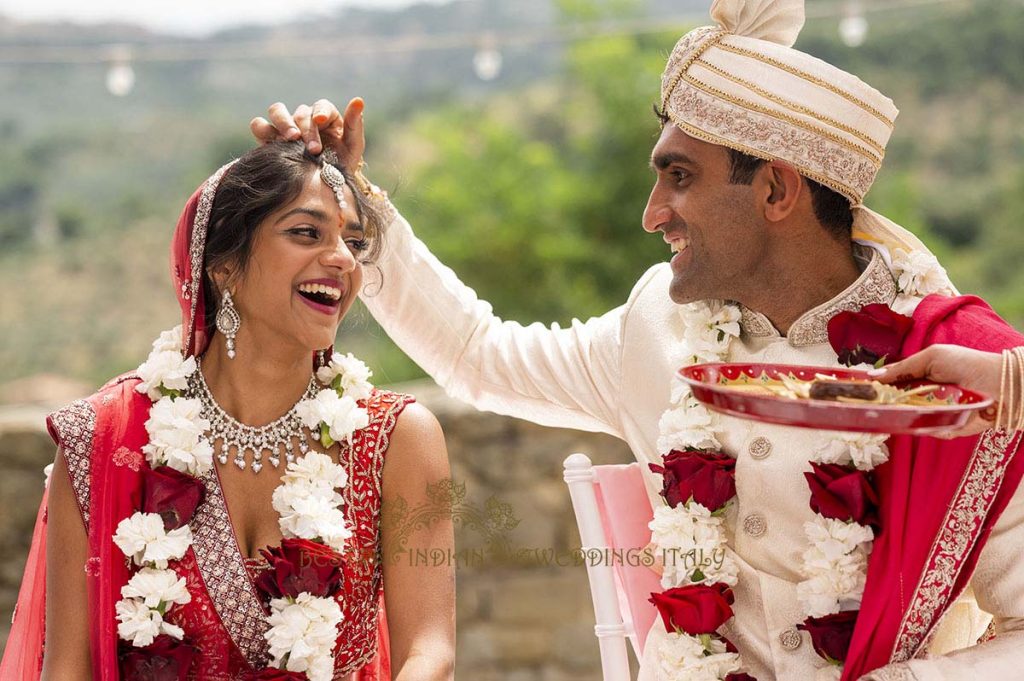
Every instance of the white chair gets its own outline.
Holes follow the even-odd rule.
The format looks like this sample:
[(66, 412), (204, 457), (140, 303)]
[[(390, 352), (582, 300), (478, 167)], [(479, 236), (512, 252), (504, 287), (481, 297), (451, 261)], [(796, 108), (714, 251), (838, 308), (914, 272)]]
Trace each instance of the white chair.
[[(614, 569), (609, 560), (586, 560), (586, 566), (595, 614), (595, 634), (598, 639), (604, 681), (631, 681), (626, 640), (630, 639), (635, 653), (639, 657), (633, 625), (618, 586)], [(595, 468), (588, 456), (575, 452), (564, 460), (564, 479), (568, 487), (580, 534), (584, 556), (589, 549), (605, 550), (610, 548), (607, 533), (603, 523), (597, 496), (599, 492)]]

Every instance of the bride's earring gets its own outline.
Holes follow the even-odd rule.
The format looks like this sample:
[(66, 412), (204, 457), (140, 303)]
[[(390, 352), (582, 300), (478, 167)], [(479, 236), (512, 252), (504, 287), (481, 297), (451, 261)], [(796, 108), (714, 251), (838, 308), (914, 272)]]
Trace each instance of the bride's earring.
[(216, 326), (219, 332), (223, 334), (226, 340), (227, 352), (229, 359), (234, 359), (236, 355), (235, 348), (235, 338), (241, 324), (241, 319), (237, 309), (234, 304), (232, 297), (229, 291), (225, 289), (222, 299), (221, 304), (216, 316)]

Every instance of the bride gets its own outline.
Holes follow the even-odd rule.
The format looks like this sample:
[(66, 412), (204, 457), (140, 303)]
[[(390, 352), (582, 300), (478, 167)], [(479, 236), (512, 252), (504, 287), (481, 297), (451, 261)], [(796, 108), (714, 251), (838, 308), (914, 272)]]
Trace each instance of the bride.
[(330, 154), (311, 155), (301, 142), (280, 142), (256, 148), (211, 176), (187, 202), (172, 242), (172, 273), (183, 325), (161, 335), (139, 370), (116, 378), (95, 394), (51, 414), (47, 425), (59, 449), (39, 518), (0, 675), (0, 681), (112, 679), (287, 680), (451, 679), (454, 654), (454, 576), (451, 566), (414, 568), (397, 557), (405, 550), (453, 548), (450, 518), (398, 539), (398, 529), (381, 522), (381, 505), (426, 503), (428, 486), (448, 478), (444, 438), (434, 416), (408, 396), (373, 388), (365, 364), (332, 350), (337, 329), (363, 284), (363, 268), (383, 246), (387, 204), (361, 176), (342, 171)]

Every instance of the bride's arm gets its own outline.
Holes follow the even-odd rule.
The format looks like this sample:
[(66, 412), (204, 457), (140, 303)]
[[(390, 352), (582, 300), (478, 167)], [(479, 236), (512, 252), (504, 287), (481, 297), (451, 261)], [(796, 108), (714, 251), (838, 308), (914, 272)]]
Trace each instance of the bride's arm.
[(86, 576), (84, 570), (88, 555), (88, 540), (71, 483), (63, 451), (59, 449), (50, 480), (47, 515), (46, 558), (46, 613), (45, 650), (41, 681), (88, 681), (92, 678)]
[[(403, 411), (393, 431), (390, 446), (385, 455), (382, 486), (383, 512), (381, 528), (385, 604), (390, 635), (393, 681), (451, 681), (454, 677), (455, 641), (455, 574), (450, 559), (454, 552), (454, 533), (451, 512), (447, 509), (438, 509), (427, 493), (427, 487), (449, 479), (449, 467), (443, 434), (434, 414), (415, 402)], [(433, 521), (424, 527), (405, 527), (387, 513), (402, 501), (412, 510), (431, 505), (439, 511)], [(445, 556), (445, 560), (434, 562), (413, 560), (420, 553)]]

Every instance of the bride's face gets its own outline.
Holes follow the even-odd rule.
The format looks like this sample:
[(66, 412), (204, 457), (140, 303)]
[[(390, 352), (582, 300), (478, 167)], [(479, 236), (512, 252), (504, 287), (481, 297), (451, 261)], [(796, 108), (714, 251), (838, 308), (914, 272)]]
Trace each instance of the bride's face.
[(334, 341), (338, 326), (350, 308), (362, 284), (363, 272), (358, 257), (367, 244), (352, 192), (345, 186), (345, 209), (341, 209), (332, 188), (323, 182), (319, 172), (314, 169), (309, 175), (299, 196), (270, 215), (257, 228), (250, 258), (243, 274), (235, 287), (234, 298), (243, 322), (239, 332), (239, 346), (246, 341), (242, 333), (261, 334), (264, 338), (252, 338), (258, 348), (277, 342), (295, 346), (297, 350), (312, 351), (329, 347)]

